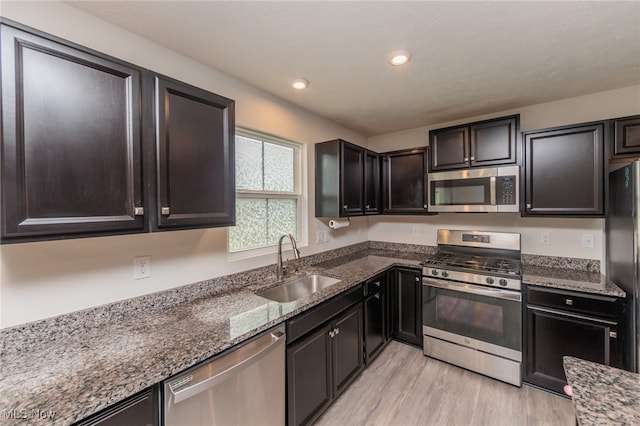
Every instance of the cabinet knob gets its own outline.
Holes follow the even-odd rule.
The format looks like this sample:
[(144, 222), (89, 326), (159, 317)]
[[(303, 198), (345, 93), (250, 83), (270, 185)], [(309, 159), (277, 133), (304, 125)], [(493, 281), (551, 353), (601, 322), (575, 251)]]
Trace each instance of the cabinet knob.
[(169, 215), (170, 213), (170, 208), (168, 207), (162, 207), (161, 210), (161, 214), (164, 215)]
[(368, 203), (365, 207), (366, 209), (370, 209), (370, 205)]
[(135, 216), (139, 216), (144, 215), (144, 207), (135, 207), (134, 210), (134, 214)]
[(527, 203), (526, 206), (527, 209), (531, 209), (532, 205), (529, 203)]
[(415, 282), (419, 282), (420, 280), (420, 278), (416, 276), (414, 279), (415, 279)]
[(381, 285), (381, 282), (377, 281), (378, 282), (374, 282), (374, 285), (378, 287), (382, 286)]
[(469, 160), (466, 156), (464, 159), (464, 162), (469, 162)]
[(380, 293), (377, 293), (373, 296), (377, 299), (380, 299)]
[(338, 329), (340, 328), (337, 328), (333, 331), (335, 331), (335, 334), (333, 335), (338, 335), (340, 330)]
[(610, 331), (609, 333), (609, 337), (612, 338), (617, 338), (617, 332), (613, 331)]
[(423, 207), (424, 209), (428, 209), (428, 205), (426, 204), (424, 204)]
[(343, 207), (345, 210), (348, 209), (348, 205), (346, 203)]
[(475, 160), (475, 157), (471, 156), (473, 157), (470, 157), (470, 160), (473, 161)]
[(573, 305), (573, 300), (571, 299), (567, 299), (569, 298), (565, 299), (565, 304), (571, 306)]

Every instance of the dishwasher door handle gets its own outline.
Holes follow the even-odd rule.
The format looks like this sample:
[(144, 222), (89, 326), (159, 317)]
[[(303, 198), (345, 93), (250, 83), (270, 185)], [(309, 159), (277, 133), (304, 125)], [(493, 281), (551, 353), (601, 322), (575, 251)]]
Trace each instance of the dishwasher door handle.
[[(260, 339), (265, 341), (256, 348), (243, 359), (231, 366), (199, 382), (187, 387), (180, 386), (185, 382), (184, 378), (189, 376), (187, 375), (179, 378), (169, 385), (169, 389), (173, 395), (173, 400), (175, 404), (199, 394), (224, 381), (248, 367), (254, 364), (269, 354), (279, 346), (284, 345), (286, 336), (284, 332), (280, 331), (276, 331)], [(181, 388), (178, 390), (174, 390), (174, 386)], [(212, 363), (216, 363), (215, 359)]]

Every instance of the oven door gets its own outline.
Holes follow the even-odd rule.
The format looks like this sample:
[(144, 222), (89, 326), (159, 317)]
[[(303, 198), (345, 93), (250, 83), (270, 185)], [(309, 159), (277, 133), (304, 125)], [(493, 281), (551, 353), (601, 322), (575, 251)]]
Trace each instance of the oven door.
[(423, 277), (423, 328), (426, 335), (517, 361), (522, 361), (522, 294), (518, 291), (512, 291)]

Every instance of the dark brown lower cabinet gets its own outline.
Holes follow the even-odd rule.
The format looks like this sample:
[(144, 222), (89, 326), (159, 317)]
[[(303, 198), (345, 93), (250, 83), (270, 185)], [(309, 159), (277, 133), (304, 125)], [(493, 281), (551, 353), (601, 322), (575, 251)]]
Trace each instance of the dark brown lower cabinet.
[(362, 346), (363, 314), (362, 304), (358, 303), (293, 343), (287, 347), (287, 381), (288, 425), (309, 424), (319, 417), (326, 407), (341, 393), (363, 368), (363, 350)]
[(393, 281), (390, 285), (392, 295), (390, 299), (391, 303), (393, 335), (393, 339), (416, 346), (422, 347), (422, 278), (420, 269), (402, 268), (396, 268), (395, 271)]
[(388, 309), (387, 276), (385, 272), (369, 280), (365, 284), (364, 317), (364, 335), (365, 363), (368, 364), (384, 347), (389, 340), (388, 323)]
[(146, 390), (123, 401), (112, 407), (108, 408), (89, 418), (81, 421), (75, 424), (77, 426), (155, 426), (160, 424), (159, 415), (158, 393), (155, 387)]
[(618, 310), (619, 302), (617, 298), (551, 289), (530, 288), (527, 291), (527, 329), (525, 370), (525, 381), (563, 395), (563, 387), (567, 384), (562, 363), (562, 356), (572, 356), (606, 365), (621, 367), (618, 334)]

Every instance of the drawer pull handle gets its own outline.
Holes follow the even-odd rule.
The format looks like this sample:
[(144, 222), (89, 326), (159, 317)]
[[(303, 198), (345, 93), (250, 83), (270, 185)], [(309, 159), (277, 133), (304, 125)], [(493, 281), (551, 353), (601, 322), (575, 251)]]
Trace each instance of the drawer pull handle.
[(573, 306), (573, 300), (571, 299), (567, 299), (569, 298), (565, 299), (565, 304), (569, 306)]

